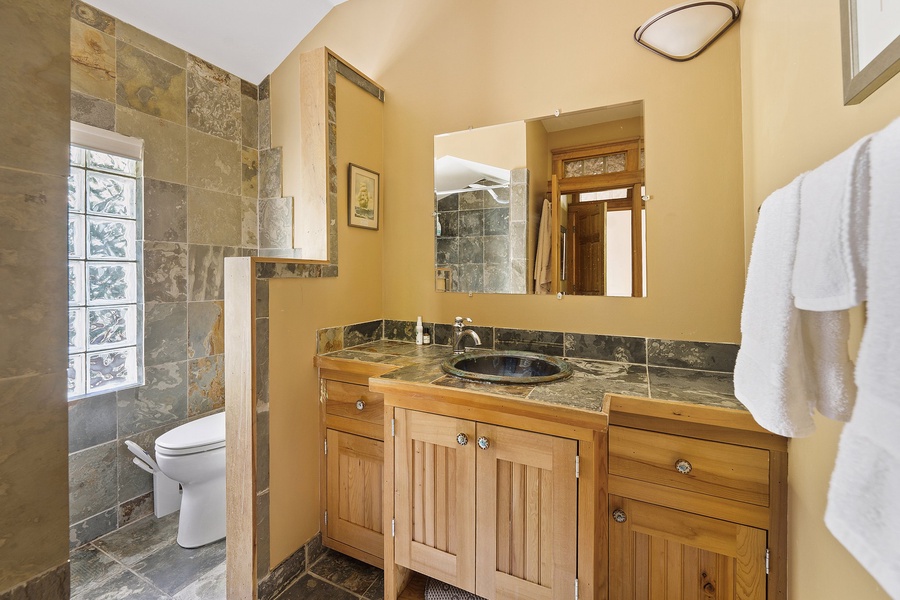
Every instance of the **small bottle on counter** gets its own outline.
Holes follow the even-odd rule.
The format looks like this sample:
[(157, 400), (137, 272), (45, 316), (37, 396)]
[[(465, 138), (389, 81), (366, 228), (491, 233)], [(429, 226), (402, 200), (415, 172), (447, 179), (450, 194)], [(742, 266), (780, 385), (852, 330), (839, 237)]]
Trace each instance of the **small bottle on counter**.
[(430, 329), (426, 328), (425, 328), (423, 332), (423, 345), (430, 345), (431, 343), (431, 334)]
[(416, 335), (415, 337), (417, 345), (423, 345), (423, 334), (424, 336), (423, 328), (422, 317), (418, 315), (417, 322), (415, 329)]

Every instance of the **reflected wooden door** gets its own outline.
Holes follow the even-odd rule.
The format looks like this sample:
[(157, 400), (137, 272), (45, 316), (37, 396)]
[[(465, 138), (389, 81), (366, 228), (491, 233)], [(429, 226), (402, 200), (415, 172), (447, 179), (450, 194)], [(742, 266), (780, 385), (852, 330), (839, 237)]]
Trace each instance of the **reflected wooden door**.
[(575, 591), (577, 539), (577, 480), (575, 471), (577, 441), (479, 423), (476, 455), (477, 475), (477, 553), (478, 559), (476, 593), (487, 598), (509, 598), (533, 600), (572, 599)]
[(395, 563), (471, 592), (475, 592), (475, 422), (395, 408)]
[(573, 293), (581, 295), (603, 295), (605, 291), (605, 220), (606, 202), (591, 202), (589, 203), (571, 203), (568, 208), (569, 249), (567, 270), (570, 275)]
[(609, 600), (764, 600), (766, 596), (765, 554), (766, 548), (766, 531), (733, 523), (611, 495), (609, 503), (611, 514), (609, 523), (610, 561)]

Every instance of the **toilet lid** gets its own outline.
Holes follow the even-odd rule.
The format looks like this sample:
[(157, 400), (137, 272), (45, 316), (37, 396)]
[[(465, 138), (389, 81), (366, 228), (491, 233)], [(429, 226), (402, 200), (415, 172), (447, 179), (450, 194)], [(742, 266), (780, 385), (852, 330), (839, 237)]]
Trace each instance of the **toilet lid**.
[(217, 413), (217, 414), (202, 418), (177, 427), (157, 438), (156, 443), (157, 451), (161, 451), (166, 454), (178, 454), (195, 453), (218, 448), (225, 446), (225, 413)]

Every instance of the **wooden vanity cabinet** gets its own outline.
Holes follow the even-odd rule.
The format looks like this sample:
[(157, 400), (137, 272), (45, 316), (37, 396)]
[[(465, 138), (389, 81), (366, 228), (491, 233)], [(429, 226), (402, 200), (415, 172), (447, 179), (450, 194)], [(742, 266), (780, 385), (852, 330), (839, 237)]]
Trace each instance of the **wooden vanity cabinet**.
[(316, 363), (320, 367), (321, 463), (320, 501), (322, 506), (321, 525), (323, 545), (378, 567), (383, 567), (384, 536), (383, 531), (384, 416), (382, 394), (368, 390), (368, 378), (390, 371), (395, 367), (318, 357)]
[(575, 589), (577, 541), (577, 441), (504, 427), (398, 408), (395, 412), (395, 557), (396, 563), (487, 598), (573, 598)]
[[(571, 600), (575, 598), (601, 598), (606, 578), (598, 565), (605, 564), (606, 529), (599, 526), (598, 513), (606, 495), (600, 473), (606, 415), (596, 414), (597, 429), (583, 427), (591, 417), (581, 417), (538, 405), (517, 406), (513, 401), (448, 389), (427, 399), (419, 394), (385, 393), (386, 419), (393, 419), (394, 435), (385, 441), (386, 481), (385, 510), (392, 510), (393, 544), (385, 544), (385, 599), (396, 599), (408, 570), (427, 575), (489, 599), (516, 598), (539, 600)], [(563, 422), (546, 420), (552, 413)]]
[(782, 599), (786, 597), (786, 487), (787, 465), (786, 440), (759, 428), (747, 412), (670, 402), (612, 397), (608, 443), (609, 459), (609, 599), (746, 600)]

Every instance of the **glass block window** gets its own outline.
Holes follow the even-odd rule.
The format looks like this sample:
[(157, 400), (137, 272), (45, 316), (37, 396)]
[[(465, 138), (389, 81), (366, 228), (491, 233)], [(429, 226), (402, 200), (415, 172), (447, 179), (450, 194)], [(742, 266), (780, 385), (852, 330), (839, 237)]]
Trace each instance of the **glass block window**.
[(142, 329), (143, 297), (139, 287), (142, 272), (141, 255), (138, 246), (141, 206), (140, 161), (73, 145), (70, 149), (70, 173), (68, 181), (68, 357), (68, 395), (71, 399), (143, 384), (143, 333)]

